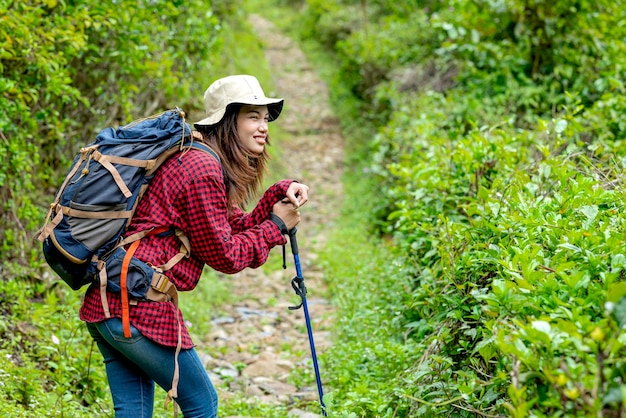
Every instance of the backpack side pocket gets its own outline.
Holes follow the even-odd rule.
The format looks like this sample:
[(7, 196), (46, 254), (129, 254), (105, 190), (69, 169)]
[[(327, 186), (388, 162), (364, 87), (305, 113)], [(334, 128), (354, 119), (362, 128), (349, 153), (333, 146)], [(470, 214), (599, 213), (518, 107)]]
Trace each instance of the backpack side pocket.
[[(147, 300), (147, 294), (151, 286), (153, 277), (156, 272), (146, 263), (133, 256), (128, 267), (127, 280), (127, 290), (130, 297), (139, 300)], [(107, 290), (116, 293), (120, 293), (120, 279), (123, 261), (126, 251), (122, 248), (118, 248), (105, 260), (107, 273)]]

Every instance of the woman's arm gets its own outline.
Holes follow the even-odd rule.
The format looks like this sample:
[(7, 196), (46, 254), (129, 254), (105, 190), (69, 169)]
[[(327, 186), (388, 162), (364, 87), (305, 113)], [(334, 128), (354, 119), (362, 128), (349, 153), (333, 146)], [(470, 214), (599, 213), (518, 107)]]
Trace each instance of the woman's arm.
[[(214, 175), (209, 174), (195, 178), (187, 184), (178, 199), (184, 231), (190, 241), (193, 255), (216, 270), (229, 274), (236, 273), (248, 267), (255, 268), (265, 263), (271, 249), (275, 246), (284, 244), (286, 240), (276, 225), (268, 218), (272, 207), (269, 203), (288, 188), (288, 182), (280, 182), (273, 186), (252, 213), (241, 218), (247, 218), (251, 224), (249, 228), (237, 229), (233, 228), (228, 213), (226, 191), (223, 181)], [(264, 220), (259, 219), (262, 214), (268, 217)]]
[[(295, 193), (293, 190), (306, 188), (308, 192), (308, 187), (292, 180), (281, 180), (266, 190), (266, 191), (255, 207), (251, 212), (246, 214), (238, 207), (233, 208), (229, 222), (234, 233), (239, 233), (261, 223), (269, 218), (273, 205), (277, 202), (287, 197), (289, 192)], [(304, 203), (308, 197), (306, 193)], [(297, 187), (292, 185), (301, 185)]]

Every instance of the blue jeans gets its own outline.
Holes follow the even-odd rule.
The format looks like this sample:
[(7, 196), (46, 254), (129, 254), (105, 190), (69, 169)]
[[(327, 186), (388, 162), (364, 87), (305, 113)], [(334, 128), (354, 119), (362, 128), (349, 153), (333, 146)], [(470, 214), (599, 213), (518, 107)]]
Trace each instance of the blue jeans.
[[(87, 323), (88, 330), (103, 356), (108, 380), (113, 400), (116, 418), (151, 418), (153, 413), (155, 382), (167, 391), (171, 388), (174, 366), (175, 349), (157, 344), (143, 336), (136, 328), (131, 326), (131, 338), (124, 337), (122, 321), (118, 318), (113, 318), (97, 323)], [(217, 418), (217, 394), (194, 348), (179, 352), (180, 379), (178, 385), (178, 396), (175, 400), (180, 407), (185, 418)]]

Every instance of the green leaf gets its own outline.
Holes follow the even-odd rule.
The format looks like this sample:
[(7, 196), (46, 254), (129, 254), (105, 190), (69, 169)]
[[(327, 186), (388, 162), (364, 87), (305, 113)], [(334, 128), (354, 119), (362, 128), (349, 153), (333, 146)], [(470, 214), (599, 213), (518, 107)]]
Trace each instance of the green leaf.
[(606, 300), (612, 303), (616, 303), (626, 295), (626, 282), (615, 282), (610, 285), (607, 293)]
[(563, 133), (566, 129), (568, 125), (568, 123), (566, 120), (560, 119), (556, 122), (555, 127), (555, 131), (558, 135), (559, 134)]

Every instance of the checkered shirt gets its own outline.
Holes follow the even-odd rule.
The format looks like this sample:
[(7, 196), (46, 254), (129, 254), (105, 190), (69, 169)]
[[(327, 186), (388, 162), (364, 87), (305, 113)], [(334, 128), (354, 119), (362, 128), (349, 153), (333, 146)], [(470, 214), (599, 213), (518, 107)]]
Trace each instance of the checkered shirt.
[[(240, 208), (234, 208), (229, 215), (227, 209), (227, 196), (221, 165), (213, 156), (201, 150), (190, 150), (186, 153), (173, 156), (161, 166), (141, 201), (128, 228), (127, 235), (154, 227), (167, 226), (182, 230), (190, 241), (192, 252), (190, 257), (183, 259), (165, 273), (180, 292), (193, 290), (198, 282), (205, 264), (218, 271), (228, 274), (236, 273), (248, 267), (255, 268), (261, 266), (266, 260), (272, 247), (286, 243), (286, 239), (275, 224), (268, 219), (274, 203), (283, 198), (292, 180), (283, 180), (269, 187), (251, 213), (244, 213)], [(182, 348), (194, 347), (180, 311), (170, 302), (140, 301), (130, 307), (130, 322), (146, 337), (162, 345), (175, 347), (177, 343), (177, 314), (183, 327)], [(167, 236), (151, 236), (143, 238), (134, 255), (145, 262), (160, 266), (177, 254), (181, 246), (179, 239), (174, 234)], [(80, 312), (80, 318), (88, 323), (106, 320), (97, 283), (93, 284), (87, 290)], [(112, 316), (122, 318), (121, 294), (107, 292), (108, 302)]]

